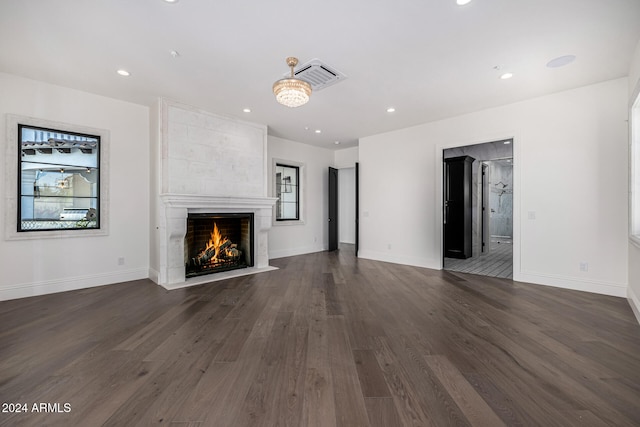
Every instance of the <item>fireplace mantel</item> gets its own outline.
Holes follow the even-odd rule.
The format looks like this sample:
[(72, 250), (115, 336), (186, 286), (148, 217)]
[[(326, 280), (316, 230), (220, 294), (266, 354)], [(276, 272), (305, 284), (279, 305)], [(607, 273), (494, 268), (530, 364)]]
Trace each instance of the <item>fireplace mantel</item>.
[(277, 199), (277, 198), (234, 197), (220, 197), (203, 195), (181, 194), (161, 194), (160, 197), (166, 207), (177, 208), (195, 209), (204, 208), (242, 208), (250, 210), (253, 209), (261, 209), (265, 208), (272, 209)]
[[(272, 212), (277, 198), (236, 197), (222, 197), (202, 195), (176, 194), (161, 194), (160, 198), (164, 205), (164, 221), (158, 229), (160, 246), (161, 260), (157, 283), (168, 289), (172, 289), (200, 284), (242, 275), (253, 274), (258, 272), (272, 270), (268, 262), (268, 254), (267, 235), (272, 223)], [(187, 230), (186, 226), (189, 213), (247, 213), (254, 213), (254, 232), (255, 256), (254, 267), (186, 279), (185, 275), (184, 254), (184, 240)]]

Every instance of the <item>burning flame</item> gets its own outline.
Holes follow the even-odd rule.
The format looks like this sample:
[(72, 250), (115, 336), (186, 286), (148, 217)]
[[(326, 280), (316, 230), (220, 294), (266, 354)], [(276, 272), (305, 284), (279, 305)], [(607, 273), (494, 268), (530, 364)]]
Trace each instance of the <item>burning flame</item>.
[(215, 251), (213, 257), (211, 257), (212, 261), (218, 259), (219, 252), (221, 247), (224, 243), (228, 241), (228, 237), (223, 237), (218, 228), (216, 223), (214, 221), (214, 227), (207, 245), (203, 251), (199, 255), (199, 257), (203, 256), (207, 251), (212, 249)]
[(232, 243), (227, 237), (223, 237), (218, 228), (216, 223), (214, 222), (213, 232), (211, 232), (209, 240), (206, 246), (198, 255), (196, 259), (198, 264), (215, 264), (219, 262), (224, 262), (225, 258), (228, 260), (237, 258), (240, 254), (237, 248), (237, 245)]

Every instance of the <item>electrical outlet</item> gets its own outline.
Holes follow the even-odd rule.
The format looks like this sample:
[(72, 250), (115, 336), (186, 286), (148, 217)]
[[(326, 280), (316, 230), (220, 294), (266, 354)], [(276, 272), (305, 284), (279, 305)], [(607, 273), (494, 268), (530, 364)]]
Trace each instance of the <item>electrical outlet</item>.
[(581, 272), (587, 272), (588, 270), (588, 262), (582, 261), (579, 264), (579, 268)]
[(124, 265), (125, 263), (125, 258), (123, 257), (118, 257), (117, 261), (118, 265)]
[(389, 243), (387, 246), (389, 251), (390, 250), (392, 249), (392, 245)]

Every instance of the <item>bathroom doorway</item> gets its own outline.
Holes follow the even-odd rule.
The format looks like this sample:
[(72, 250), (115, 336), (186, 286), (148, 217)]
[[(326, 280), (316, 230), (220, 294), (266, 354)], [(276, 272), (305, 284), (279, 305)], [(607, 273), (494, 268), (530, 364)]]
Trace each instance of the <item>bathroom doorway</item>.
[[(495, 277), (513, 278), (513, 139), (492, 142), (452, 148), (443, 150), (443, 159), (446, 163), (452, 159), (466, 157), (473, 159), (468, 177), (470, 190), (466, 200), (467, 214), (471, 219), (471, 225), (465, 232), (465, 239), (470, 241), (470, 250), (466, 257), (452, 257), (443, 247), (443, 268), (447, 270), (463, 272)], [(443, 214), (443, 234), (446, 234), (447, 208), (447, 201), (444, 200), (445, 210)], [(447, 180), (445, 176), (443, 194), (447, 194), (446, 188)]]

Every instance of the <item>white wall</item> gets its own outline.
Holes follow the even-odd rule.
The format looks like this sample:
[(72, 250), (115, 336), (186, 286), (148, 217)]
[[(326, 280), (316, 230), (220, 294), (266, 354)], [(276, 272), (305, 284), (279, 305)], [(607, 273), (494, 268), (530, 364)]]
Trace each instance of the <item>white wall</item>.
[[(623, 296), (627, 293), (627, 169), (621, 166), (627, 164), (627, 79), (623, 78), (535, 99), (361, 139), (359, 149), (360, 177), (360, 257), (441, 269), (442, 149), (514, 137), (514, 279), (523, 281)], [(588, 272), (580, 271), (580, 262), (589, 262)]]
[(334, 165), (334, 152), (329, 150), (271, 136), (268, 136), (267, 154), (268, 158), (268, 191), (270, 197), (274, 197), (273, 180), (273, 159), (286, 160), (304, 164), (302, 183), (302, 221), (296, 222), (274, 222), (269, 234), (269, 258), (277, 258), (326, 250), (328, 246), (328, 231), (327, 227), (328, 213), (327, 209), (328, 187), (328, 167)]
[[(629, 241), (628, 247), (629, 251), (629, 286), (627, 296), (638, 320), (640, 323), (640, 248)], [(635, 98), (640, 92), (640, 40), (636, 47), (629, 73), (629, 106), (634, 102)]]
[(342, 149), (334, 151), (334, 167), (339, 169), (343, 168), (347, 168), (354, 167), (358, 160), (359, 147), (353, 147), (351, 148)]
[[(108, 180), (110, 189), (110, 231), (109, 236), (56, 238), (16, 241), (6, 241), (4, 234), (0, 240), (0, 300), (29, 296), (144, 278), (148, 277), (149, 203), (149, 120), (147, 107), (132, 104), (40, 82), (0, 73), (0, 135), (4, 141), (6, 133), (6, 113), (110, 130), (110, 176), (101, 178)], [(0, 194), (5, 195), (5, 171), (7, 159), (3, 150), (0, 163)], [(16, 221), (12, 218), (5, 218), (4, 209), (0, 209), (0, 221)], [(124, 257), (125, 265), (117, 265), (120, 257)]]

